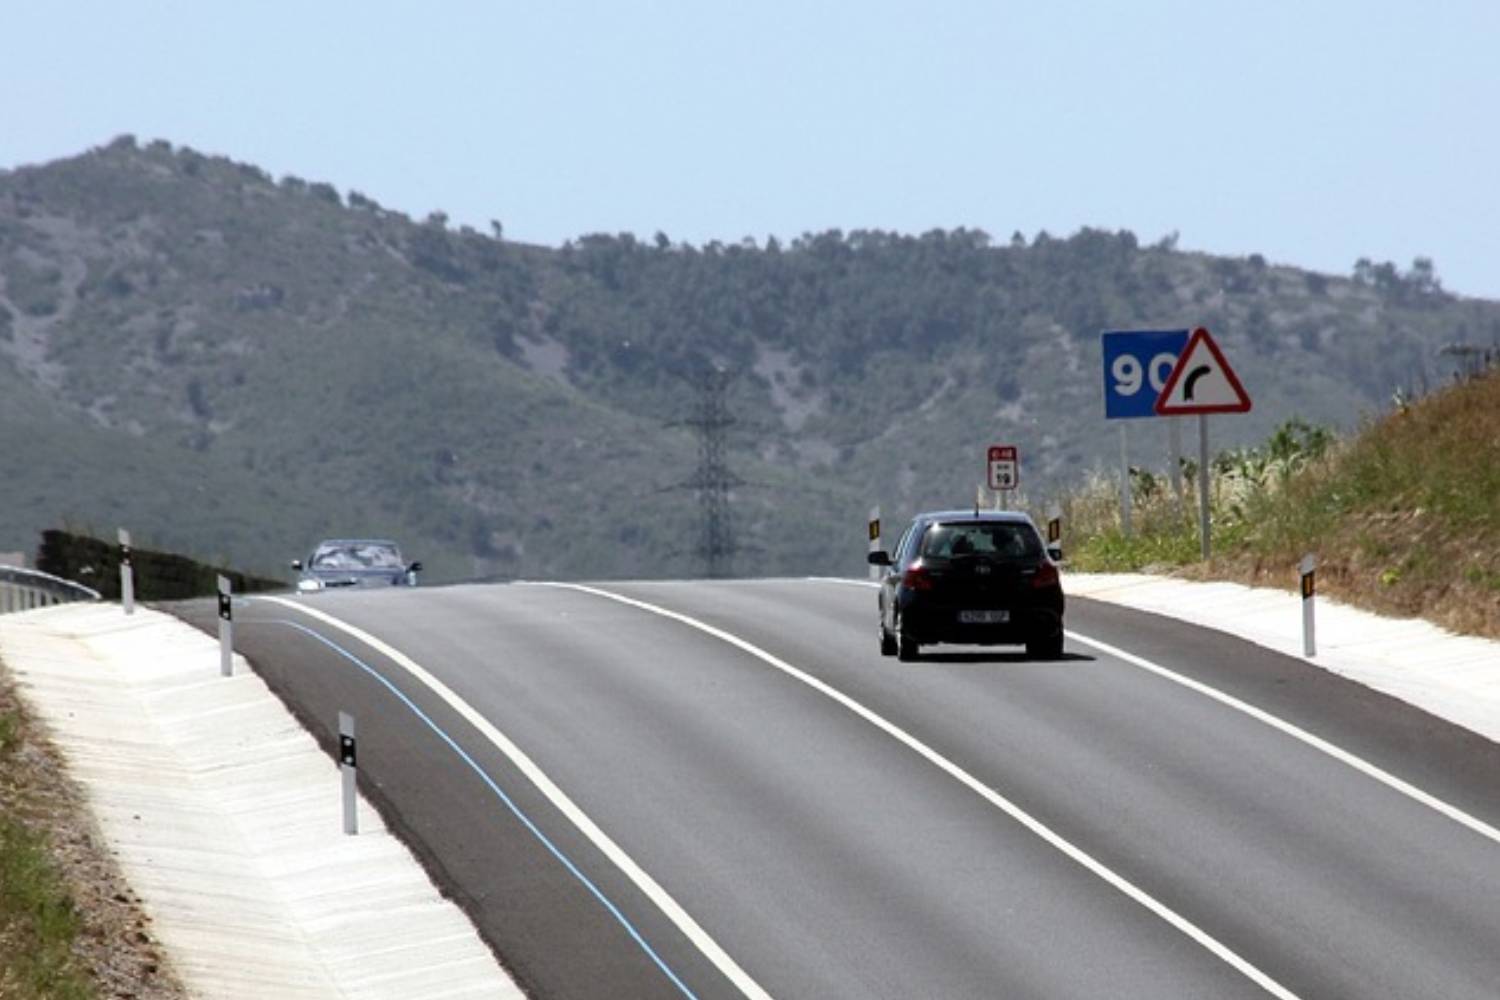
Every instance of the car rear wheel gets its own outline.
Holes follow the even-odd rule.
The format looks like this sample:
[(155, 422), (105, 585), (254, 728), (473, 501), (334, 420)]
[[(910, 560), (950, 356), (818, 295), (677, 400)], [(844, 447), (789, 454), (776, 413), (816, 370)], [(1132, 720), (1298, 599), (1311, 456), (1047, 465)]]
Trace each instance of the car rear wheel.
[(918, 642), (903, 633), (899, 638), (898, 649), (898, 657), (901, 661), (910, 662), (918, 659), (920, 648)]
[(898, 645), (896, 637), (881, 624), (880, 631), (880, 653), (884, 656), (895, 656), (898, 652)]
[(1033, 659), (1054, 660), (1062, 658), (1064, 636), (1060, 633), (1054, 636), (1037, 638), (1029, 640), (1026, 645), (1027, 656)]

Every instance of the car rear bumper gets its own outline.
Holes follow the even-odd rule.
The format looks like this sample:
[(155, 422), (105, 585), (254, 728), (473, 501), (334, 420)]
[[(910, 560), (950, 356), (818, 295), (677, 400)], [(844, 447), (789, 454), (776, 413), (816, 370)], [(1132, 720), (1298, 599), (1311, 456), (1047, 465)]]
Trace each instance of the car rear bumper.
[(1018, 644), (1055, 637), (1062, 633), (1063, 621), (1062, 612), (1048, 608), (1009, 608), (1009, 621), (1002, 623), (979, 624), (960, 622), (958, 608), (913, 604), (902, 610), (899, 625), (901, 634), (916, 642), (924, 644), (942, 643), (984, 645), (1001, 644)]

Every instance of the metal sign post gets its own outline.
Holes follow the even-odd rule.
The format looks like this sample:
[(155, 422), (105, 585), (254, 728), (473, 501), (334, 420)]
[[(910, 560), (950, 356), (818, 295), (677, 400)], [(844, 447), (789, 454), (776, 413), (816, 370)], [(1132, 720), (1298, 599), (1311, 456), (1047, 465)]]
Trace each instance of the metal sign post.
[(349, 714), (340, 710), (339, 723), (340, 765), (342, 786), (343, 830), (346, 835), (357, 835), (357, 791), (356, 776), (357, 764), (355, 730), (355, 719)]
[(1206, 327), (1193, 330), (1160, 391), (1153, 408), (1158, 417), (1195, 414), (1199, 417), (1199, 480), (1201, 555), (1204, 562), (1211, 558), (1211, 532), (1209, 494), (1209, 455), (1207, 415), (1218, 413), (1244, 413), (1252, 409), (1251, 399)]
[(220, 574), (217, 578), (218, 598), (219, 635), (221, 676), (232, 677), (233, 669), (232, 659), (233, 655), (232, 588), (231, 580)]
[(1206, 562), (1211, 558), (1211, 522), (1209, 466), (1208, 419), (1207, 414), (1199, 414), (1199, 459), (1198, 478), (1200, 507), (1199, 518), (1201, 559)]
[[(881, 548), (881, 513), (879, 505), (875, 505), (870, 509), (868, 521), (868, 552), (873, 553)], [(881, 574), (881, 567), (869, 565), (869, 578), (874, 579), (879, 579)]]
[(1313, 658), (1316, 654), (1314, 609), (1315, 599), (1315, 573), (1317, 565), (1317, 557), (1310, 553), (1303, 556), (1299, 566), (1301, 585), (1304, 656)]
[(1126, 425), (1122, 423), (1120, 429), (1121, 465), (1120, 494), (1120, 514), (1121, 530), (1124, 537), (1129, 538), (1132, 534), (1132, 505), (1133, 495), (1128, 458), (1128, 447)]
[(1181, 439), (1181, 425), (1175, 417), (1168, 417), (1169, 445), (1169, 476), (1176, 509), (1176, 517), (1180, 523), (1184, 515), (1185, 499), (1181, 463), (1182, 444)]
[(120, 577), (122, 606), (126, 615), (133, 615), (134, 609), (133, 569), (131, 561), (131, 538), (127, 529), (119, 528), (117, 534), (119, 546), (120, 562)]

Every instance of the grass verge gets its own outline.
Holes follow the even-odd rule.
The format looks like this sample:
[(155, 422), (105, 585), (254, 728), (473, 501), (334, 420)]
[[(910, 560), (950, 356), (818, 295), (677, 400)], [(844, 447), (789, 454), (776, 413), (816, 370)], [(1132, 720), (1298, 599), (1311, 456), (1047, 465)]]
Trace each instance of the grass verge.
[(1286, 423), (1263, 447), (1221, 454), (1211, 468), (1214, 559), (1202, 563), (1193, 500), (1182, 503), (1150, 473), (1137, 473), (1133, 481), (1134, 532), (1127, 538), (1120, 529), (1114, 483), (1102, 477), (1063, 501), (1071, 564), (1077, 569), (1099, 572), (1148, 571), (1295, 589), (1297, 563), (1306, 552), (1319, 556), (1319, 592), (1380, 613), (1425, 618), (1454, 631), (1500, 639), (1500, 370), (1492, 370), (1372, 421), (1341, 442), (1296, 420)]
[[(5, 783), (0, 786), (0, 918), (0, 997), (17, 1000), (87, 1000), (96, 996), (92, 982), (75, 955), (74, 945), (82, 926), (81, 916), (60, 872), (52, 863), (45, 835), (26, 822), (27, 804), (25, 790)], [(21, 742), (27, 722), (18, 709), (0, 712), (0, 774), (12, 774), (12, 759)]]

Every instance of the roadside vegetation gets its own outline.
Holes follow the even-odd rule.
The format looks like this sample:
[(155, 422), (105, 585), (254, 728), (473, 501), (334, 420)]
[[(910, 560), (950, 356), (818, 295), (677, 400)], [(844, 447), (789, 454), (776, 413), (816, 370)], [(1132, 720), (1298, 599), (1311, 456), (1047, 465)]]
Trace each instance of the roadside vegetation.
[(1063, 501), (1072, 566), (1087, 571), (1150, 571), (1292, 588), (1297, 584), (1297, 563), (1305, 552), (1319, 556), (1319, 592), (1381, 613), (1422, 617), (1459, 632), (1500, 638), (1500, 367), (1492, 367), (1418, 401), (1397, 397), (1394, 409), (1345, 438), (1295, 419), (1282, 425), (1262, 446), (1220, 453), (1211, 470), (1211, 503), (1214, 521), (1214, 559), (1200, 563), (1193, 465), (1184, 462), (1185, 499), (1181, 503), (1163, 479), (1142, 471), (1133, 475), (1134, 531), (1128, 539), (1120, 530), (1116, 481), (1098, 478)]
[(129, 997), (138, 1000), (182, 1000), (187, 995), (151, 931), (151, 921), (120, 872), (78, 792), (68, 779), (62, 758), (40, 724), (29, 713), (0, 662), (0, 1000), (88, 1000), (95, 997)]
[(28, 724), (9, 692), (0, 690), (0, 996), (17, 1000), (86, 1000), (96, 994), (73, 949), (81, 928), (80, 915), (62, 876), (52, 861), (46, 835), (26, 818), (35, 804), (25, 785), (16, 785), (12, 776), (19, 774), (18, 758)]

